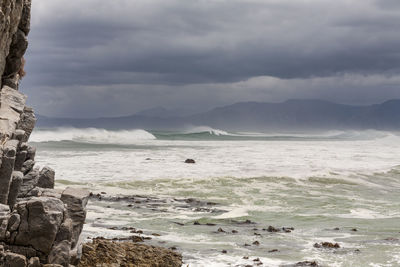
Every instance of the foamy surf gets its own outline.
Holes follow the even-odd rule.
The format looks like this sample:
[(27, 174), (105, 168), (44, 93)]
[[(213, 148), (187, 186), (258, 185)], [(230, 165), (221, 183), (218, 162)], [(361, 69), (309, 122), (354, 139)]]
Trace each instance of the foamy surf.
[(70, 141), (86, 143), (105, 144), (133, 144), (139, 141), (148, 140), (153, 140), (157, 138), (154, 135), (146, 131), (141, 129), (129, 130), (121, 130), (113, 131), (104, 129), (94, 128), (85, 128), (81, 129), (77, 128), (57, 128), (53, 129), (47, 129), (37, 130), (33, 132), (30, 138), (31, 142), (47, 142)]

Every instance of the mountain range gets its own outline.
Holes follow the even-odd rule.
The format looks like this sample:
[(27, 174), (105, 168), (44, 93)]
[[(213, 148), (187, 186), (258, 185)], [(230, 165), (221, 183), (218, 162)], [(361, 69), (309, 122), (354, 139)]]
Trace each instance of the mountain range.
[(279, 103), (245, 102), (241, 102), (226, 106), (215, 108), (209, 111), (191, 115), (179, 114), (178, 109), (171, 112), (163, 108), (156, 108), (143, 111), (130, 116), (82, 119), (74, 118), (54, 118), (38, 115), (37, 126), (42, 127), (74, 127), (81, 128), (92, 127), (110, 129), (132, 129), (136, 128), (156, 130), (175, 130), (193, 126), (205, 126), (234, 131), (290, 131), (339, 130), (351, 129), (358, 130), (366, 129), (387, 130), (400, 130), (400, 99), (389, 100), (380, 104), (367, 105), (361, 106), (340, 104), (322, 100), (308, 99), (294, 99)]

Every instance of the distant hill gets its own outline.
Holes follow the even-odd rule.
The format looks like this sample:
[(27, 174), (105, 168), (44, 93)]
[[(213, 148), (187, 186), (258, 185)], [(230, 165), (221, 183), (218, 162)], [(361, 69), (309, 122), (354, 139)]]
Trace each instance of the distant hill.
[(123, 129), (140, 128), (158, 130), (174, 130), (190, 126), (196, 126), (205, 125), (216, 128), (227, 130), (246, 131), (254, 130), (280, 131), (350, 129), (400, 130), (400, 100), (390, 100), (383, 103), (365, 106), (344, 105), (326, 101), (309, 99), (303, 100), (296, 99), (278, 103), (242, 102), (227, 106), (216, 108), (200, 114), (179, 116), (179, 114), (171, 115), (161, 108), (154, 109), (129, 116), (109, 118), (84, 119), (64, 118), (51, 118), (38, 115), (38, 127), (51, 127), (68, 126), (81, 128), (86, 127), (94, 127), (112, 129)]

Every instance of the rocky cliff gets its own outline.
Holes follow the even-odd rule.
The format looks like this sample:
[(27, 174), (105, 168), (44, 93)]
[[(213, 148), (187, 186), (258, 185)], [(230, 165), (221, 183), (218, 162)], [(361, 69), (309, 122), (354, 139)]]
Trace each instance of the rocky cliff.
[(44, 266), (70, 266), (77, 263), (77, 258), (79, 247), (79, 238), (86, 215), (85, 207), (87, 203), (89, 195), (87, 191), (76, 189), (54, 190), (54, 172), (51, 168), (45, 167), (41, 169), (35, 166), (35, 148), (28, 144), (29, 137), (35, 125), (36, 119), (32, 108), (26, 106), (26, 96), (18, 91), (20, 78), (24, 75), (24, 60), (23, 56), (28, 46), (27, 36), (30, 29), (30, 18), (31, 0), (0, 0), (0, 136), (0, 266), (29, 267)]

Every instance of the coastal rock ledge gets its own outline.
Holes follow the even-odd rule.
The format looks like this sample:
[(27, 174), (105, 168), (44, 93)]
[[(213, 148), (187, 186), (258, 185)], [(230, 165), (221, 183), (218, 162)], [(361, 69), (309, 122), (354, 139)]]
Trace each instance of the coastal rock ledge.
[(69, 266), (78, 262), (78, 252), (81, 246), (79, 239), (85, 220), (86, 214), (85, 208), (90, 194), (85, 190), (76, 189), (54, 190), (54, 183), (55, 171), (48, 167), (40, 168), (35, 166), (36, 149), (28, 144), (29, 137), (35, 125), (36, 120), (33, 110), (25, 105), (26, 96), (18, 91), (19, 82), (24, 74), (24, 60), (23, 56), (28, 46), (27, 36), (30, 29), (30, 20), (31, 0), (0, 0), (0, 138), (0, 266), (20, 267), (61, 266)]

